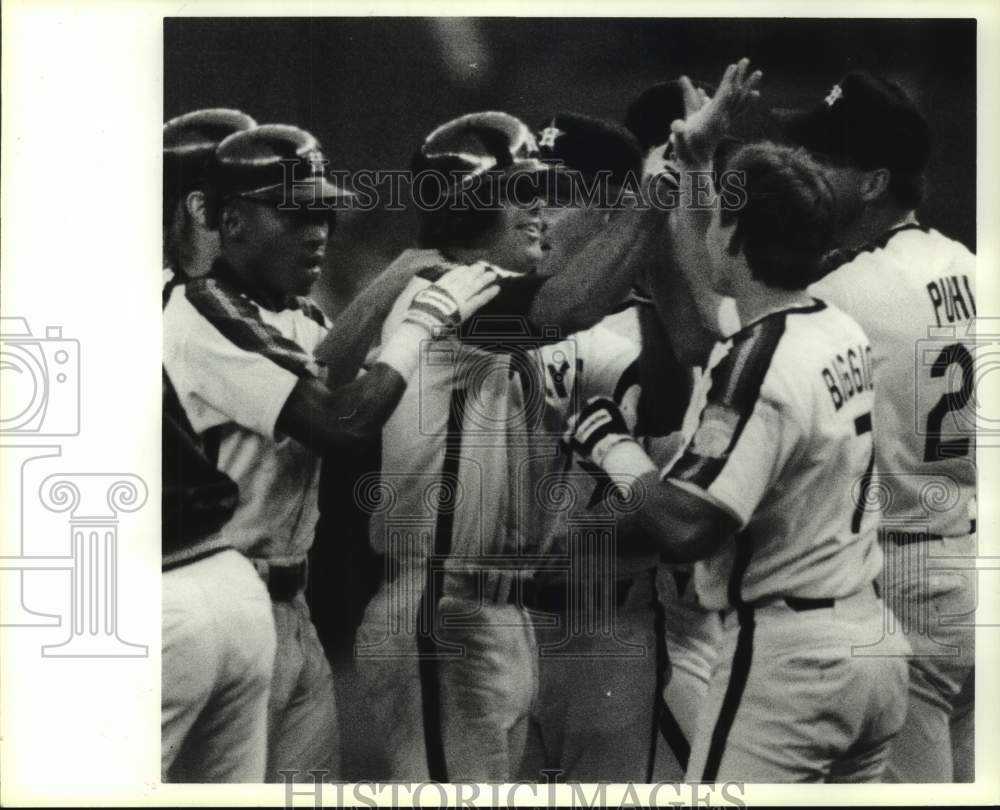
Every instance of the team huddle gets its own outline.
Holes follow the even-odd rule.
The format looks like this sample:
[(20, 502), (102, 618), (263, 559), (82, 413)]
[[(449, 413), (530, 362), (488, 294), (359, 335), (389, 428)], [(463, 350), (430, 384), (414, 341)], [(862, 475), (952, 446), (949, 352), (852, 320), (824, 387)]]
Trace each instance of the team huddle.
[[(652, 86), (631, 103), (624, 124), (557, 110), (533, 128), (508, 112), (474, 112), (444, 123), (422, 139), (411, 160), (412, 174), (442, 177), (440, 204), (418, 207), (419, 236), (331, 321), (309, 295), (325, 266), (328, 240), (353, 191), (334, 178), (314, 135), (227, 109), (194, 110), (164, 124), (162, 773), (166, 782), (263, 782), (348, 779), (343, 752), (362, 752), (368, 776), (386, 781), (579, 782), (972, 782), (975, 575), (954, 562), (976, 555), (974, 384), (975, 257), (963, 245), (918, 222), (931, 148), (928, 124), (902, 88), (878, 76), (853, 70), (810, 108), (778, 111), (760, 90), (761, 75), (741, 59), (711, 88), (682, 77)], [(356, 611), (323, 611), (325, 593), (375, 571)], [(345, 725), (335, 686), (346, 670), (365, 716), (363, 735)], [(325, 630), (333, 624), (351, 652), (342, 660)]]

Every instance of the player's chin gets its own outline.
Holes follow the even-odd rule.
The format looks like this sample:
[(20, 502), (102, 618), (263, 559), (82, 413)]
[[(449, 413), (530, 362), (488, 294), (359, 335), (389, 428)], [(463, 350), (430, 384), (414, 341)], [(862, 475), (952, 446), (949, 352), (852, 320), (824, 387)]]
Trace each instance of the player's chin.
[(524, 259), (524, 264), (530, 266), (534, 269), (539, 267), (545, 259), (547, 254), (540, 240), (535, 240), (523, 251)]

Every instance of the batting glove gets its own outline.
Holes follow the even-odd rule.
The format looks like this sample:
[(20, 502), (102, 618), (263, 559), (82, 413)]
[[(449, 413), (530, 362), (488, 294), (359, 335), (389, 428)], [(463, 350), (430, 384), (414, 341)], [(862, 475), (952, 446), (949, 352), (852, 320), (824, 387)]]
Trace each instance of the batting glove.
[(434, 283), (417, 293), (412, 300), (404, 320), (425, 327), (434, 338), (458, 326), (499, 293), (499, 288), (496, 284), (497, 275), (494, 270), (484, 263), (480, 262), (472, 265), (458, 267), (449, 271)]
[(601, 467), (608, 452), (615, 445), (625, 441), (633, 441), (626, 420), (619, 407), (614, 401), (606, 397), (597, 397), (589, 399), (569, 427), (568, 438), (570, 445), (577, 454)]

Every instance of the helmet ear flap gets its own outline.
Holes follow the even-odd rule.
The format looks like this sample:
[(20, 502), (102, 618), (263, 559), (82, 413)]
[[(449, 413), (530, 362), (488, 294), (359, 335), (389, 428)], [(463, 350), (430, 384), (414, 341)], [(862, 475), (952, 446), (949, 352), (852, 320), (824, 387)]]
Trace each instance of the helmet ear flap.
[(435, 210), (423, 210), (419, 212), (419, 240), (421, 247), (434, 249), (463, 248), (473, 247), (488, 233), (495, 228), (499, 220), (500, 212), (495, 209), (481, 209), (469, 208), (462, 210), (451, 210), (443, 208)]

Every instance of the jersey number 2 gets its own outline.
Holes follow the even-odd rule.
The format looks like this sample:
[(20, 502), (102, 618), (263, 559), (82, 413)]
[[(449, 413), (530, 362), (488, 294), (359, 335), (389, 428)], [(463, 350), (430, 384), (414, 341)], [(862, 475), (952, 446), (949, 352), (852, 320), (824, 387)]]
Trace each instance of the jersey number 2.
[(964, 345), (956, 343), (945, 346), (931, 365), (931, 378), (941, 378), (952, 364), (960, 365), (962, 378), (960, 389), (944, 394), (929, 412), (926, 424), (926, 435), (924, 461), (928, 462), (963, 456), (969, 452), (970, 438), (962, 438), (946, 441), (942, 440), (942, 424), (947, 413), (963, 409), (972, 396), (974, 383), (974, 365), (972, 356)]

